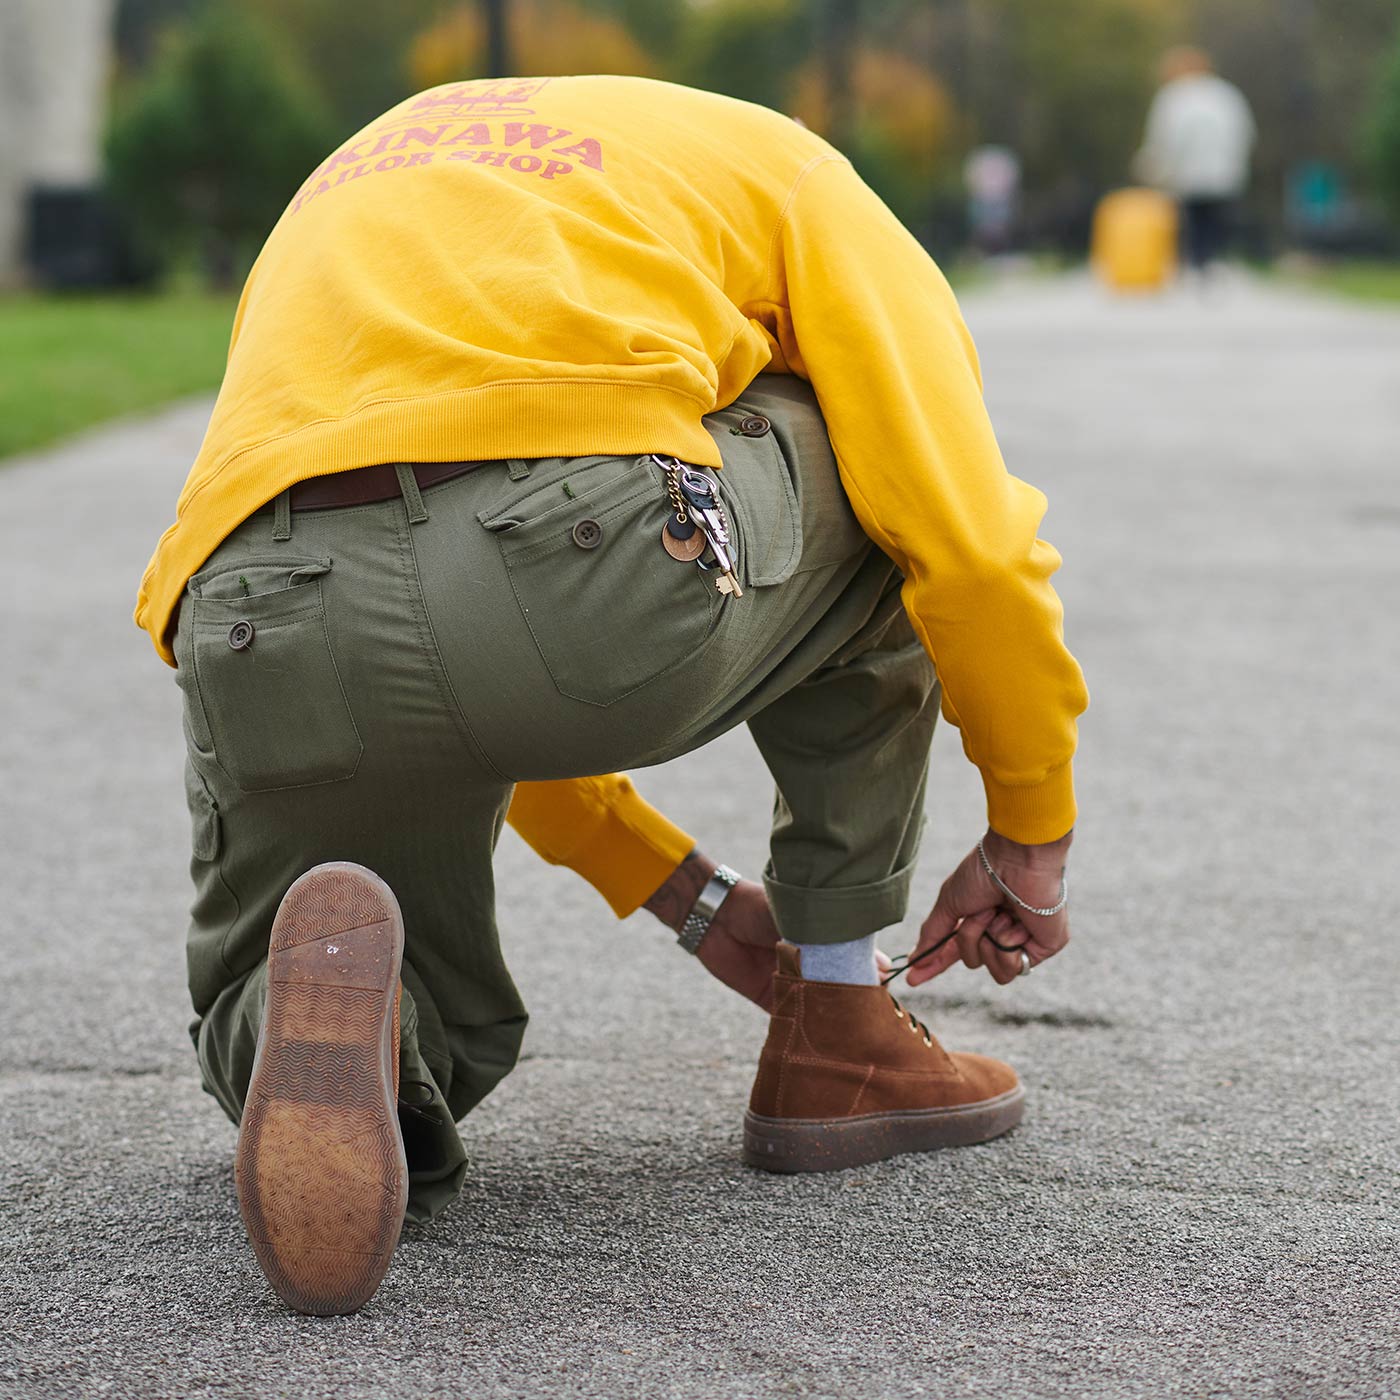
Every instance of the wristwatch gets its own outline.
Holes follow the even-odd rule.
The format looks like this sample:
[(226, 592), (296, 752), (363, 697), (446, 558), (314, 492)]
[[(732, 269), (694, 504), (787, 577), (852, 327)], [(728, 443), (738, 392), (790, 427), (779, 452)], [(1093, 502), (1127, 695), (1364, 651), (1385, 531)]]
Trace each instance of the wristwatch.
[(692, 955), (696, 954), (716, 914), (731, 890), (742, 879), (739, 874), (725, 865), (719, 865), (701, 891), (683, 924), (677, 939), (679, 946)]

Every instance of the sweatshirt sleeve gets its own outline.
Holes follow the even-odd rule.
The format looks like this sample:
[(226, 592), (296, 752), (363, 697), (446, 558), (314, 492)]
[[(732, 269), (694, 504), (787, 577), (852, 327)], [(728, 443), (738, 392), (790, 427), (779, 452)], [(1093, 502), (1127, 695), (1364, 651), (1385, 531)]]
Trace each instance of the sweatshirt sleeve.
[(566, 865), (593, 885), (621, 919), (628, 916), (652, 896), (696, 845), (692, 838), (644, 800), (625, 773), (568, 780), (518, 783), (506, 820), (547, 863)]
[(752, 315), (768, 324), (792, 370), (810, 379), (824, 414), (847, 495), (865, 532), (902, 569), (904, 607), (940, 676), (945, 717), (960, 728), (965, 752), (982, 773), (990, 825), (1006, 837), (1030, 844), (1056, 840), (1072, 828), (1076, 814), (1071, 763), (1087, 695), (1080, 669), (1064, 644), (1061, 604), (1049, 581), (1061, 558), (1037, 533), (1047, 502), (1040, 492), (1006, 472), (985, 408), (976, 353), (950, 288), (929, 256), (842, 157), (826, 155), (810, 164), (789, 197), (776, 244), (770, 301)]

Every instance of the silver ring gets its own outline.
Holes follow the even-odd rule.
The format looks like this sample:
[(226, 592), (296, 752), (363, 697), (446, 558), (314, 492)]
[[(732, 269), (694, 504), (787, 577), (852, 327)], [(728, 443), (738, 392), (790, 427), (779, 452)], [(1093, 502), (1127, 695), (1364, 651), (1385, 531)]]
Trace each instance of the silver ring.
[(1032, 970), (1032, 963), (1030, 958), (1024, 949), (1020, 949), (1022, 965), (1018, 976), (1023, 977), (1029, 975)]

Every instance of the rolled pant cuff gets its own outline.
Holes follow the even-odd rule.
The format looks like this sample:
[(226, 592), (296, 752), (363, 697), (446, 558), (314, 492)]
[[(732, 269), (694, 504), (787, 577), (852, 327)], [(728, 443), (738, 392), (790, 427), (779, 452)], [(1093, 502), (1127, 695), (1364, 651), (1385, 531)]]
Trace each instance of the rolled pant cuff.
[(787, 941), (811, 944), (830, 944), (859, 939), (902, 920), (908, 907), (914, 862), (888, 877), (872, 884), (839, 888), (811, 888), (780, 883), (772, 876), (771, 867), (764, 872), (763, 881), (777, 927)]

